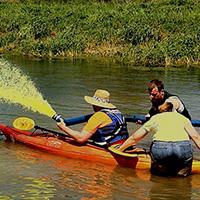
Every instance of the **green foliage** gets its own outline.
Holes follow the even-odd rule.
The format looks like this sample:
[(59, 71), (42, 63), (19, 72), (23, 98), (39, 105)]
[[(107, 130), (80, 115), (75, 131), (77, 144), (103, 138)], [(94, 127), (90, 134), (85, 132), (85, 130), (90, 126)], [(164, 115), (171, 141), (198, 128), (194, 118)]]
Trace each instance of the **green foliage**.
[(45, 18), (41, 18), (40, 17), (33, 19), (32, 26), (32, 32), (34, 35), (35, 39), (41, 39), (50, 35), (50, 31), (49, 27), (47, 23), (47, 20)]
[(60, 57), (72, 55), (99, 55), (112, 58), (120, 62), (127, 64), (165, 65), (169, 65), (191, 63), (199, 63), (200, 51), (200, 29), (198, 25), (200, 20), (200, 0), (137, 0), (133, 1), (129, 0), (91, 0), (87, 1), (81, 0), (63, 0), (45, 1), (23, 0), (15, 3), (1, 3), (0, 6), (0, 47), (4, 53), (13, 49), (22, 54), (44, 57)]

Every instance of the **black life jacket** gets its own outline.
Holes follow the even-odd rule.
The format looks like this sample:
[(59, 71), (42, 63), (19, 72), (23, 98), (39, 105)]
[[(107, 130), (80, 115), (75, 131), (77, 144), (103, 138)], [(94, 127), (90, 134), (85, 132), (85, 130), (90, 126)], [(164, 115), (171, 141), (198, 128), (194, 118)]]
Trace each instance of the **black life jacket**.
[(150, 116), (150, 117), (158, 113), (159, 113), (158, 107), (164, 103), (169, 97), (174, 96), (178, 97), (179, 99), (182, 103), (184, 107), (184, 110), (181, 112), (179, 113), (181, 114), (188, 118), (190, 121), (191, 119), (191, 117), (189, 113), (181, 99), (176, 95), (171, 94), (165, 91), (164, 96), (164, 97), (160, 102), (152, 103), (152, 106), (149, 112)]

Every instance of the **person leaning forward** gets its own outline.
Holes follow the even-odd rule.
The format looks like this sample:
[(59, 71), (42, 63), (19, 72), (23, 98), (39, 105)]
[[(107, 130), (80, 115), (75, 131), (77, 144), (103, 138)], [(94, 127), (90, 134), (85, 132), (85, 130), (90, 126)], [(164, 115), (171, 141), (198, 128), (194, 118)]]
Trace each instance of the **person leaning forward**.
[(127, 125), (124, 117), (121, 113), (110, 101), (110, 94), (107, 90), (97, 89), (93, 97), (87, 96), (84, 97), (85, 101), (93, 106), (94, 114), (90, 118), (87, 123), (80, 132), (72, 129), (66, 126), (63, 119), (61, 118), (57, 125), (60, 129), (80, 143), (83, 143), (89, 141), (99, 146), (107, 147), (115, 143), (122, 143), (128, 138), (128, 134)]
[(129, 147), (135, 145), (150, 132), (153, 133), (153, 141), (151, 145), (150, 151), (151, 159), (151, 170), (152, 174), (164, 176), (177, 176), (175, 175), (183, 176), (187, 176), (191, 173), (192, 163), (193, 157), (192, 146), (190, 142), (190, 137), (200, 150), (200, 136), (192, 125), (189, 119), (177, 112), (173, 110), (173, 104), (169, 102), (165, 102), (163, 105), (159, 106), (159, 111), (160, 113), (153, 116), (143, 125), (135, 132), (120, 146), (118, 150), (123, 151)]
[(182, 100), (176, 95), (171, 94), (164, 90), (164, 85), (162, 81), (156, 79), (152, 80), (148, 83), (148, 85), (149, 97), (152, 104), (151, 108), (150, 108), (149, 112), (146, 116), (147, 119), (160, 112), (159, 111), (158, 107), (164, 103), (165, 102), (170, 102), (173, 104), (173, 108), (179, 113), (183, 115), (189, 119), (190, 121), (191, 119), (191, 117)]

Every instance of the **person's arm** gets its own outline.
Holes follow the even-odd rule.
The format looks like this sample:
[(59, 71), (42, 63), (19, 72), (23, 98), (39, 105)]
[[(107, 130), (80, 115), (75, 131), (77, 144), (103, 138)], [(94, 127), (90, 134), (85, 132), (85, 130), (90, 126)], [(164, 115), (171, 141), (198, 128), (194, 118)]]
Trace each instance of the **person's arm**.
[(57, 125), (60, 129), (73, 138), (77, 141), (77, 142), (82, 143), (86, 142), (94, 133), (95, 131), (95, 129), (93, 133), (92, 131), (90, 132), (89, 132), (85, 130), (80, 131), (82, 132), (76, 131), (66, 126), (63, 120), (60, 121), (62, 122), (58, 122)]
[(169, 102), (172, 103), (175, 110), (180, 113), (184, 110), (184, 106), (180, 99), (176, 96), (172, 96), (168, 98), (165, 102)]
[(57, 123), (57, 124), (60, 129), (69, 135), (77, 141), (77, 142), (82, 143), (86, 142), (94, 133), (95, 135), (96, 130), (101, 127), (106, 125), (112, 122), (112, 121), (105, 113), (101, 112), (95, 112), (90, 118), (87, 123), (83, 128), (81, 132), (77, 131), (74, 130), (66, 126), (63, 120), (60, 120), (62, 121)]
[(121, 145), (118, 150), (123, 151), (129, 147), (137, 144), (137, 142), (138, 142), (143, 138), (145, 137), (148, 132), (147, 131), (147, 130), (142, 127), (140, 128), (135, 132)]
[(194, 142), (196, 146), (200, 149), (200, 136), (193, 126), (191, 125), (193, 124), (189, 123), (185, 125), (185, 129), (190, 137)]

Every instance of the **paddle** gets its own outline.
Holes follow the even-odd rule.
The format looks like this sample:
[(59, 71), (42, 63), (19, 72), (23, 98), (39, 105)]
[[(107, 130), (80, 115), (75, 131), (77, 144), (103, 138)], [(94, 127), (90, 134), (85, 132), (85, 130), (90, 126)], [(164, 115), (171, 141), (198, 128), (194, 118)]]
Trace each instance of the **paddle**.
[(45, 130), (47, 133), (51, 133), (57, 136), (61, 137), (73, 139), (71, 138), (67, 135), (59, 132), (44, 128), (41, 127), (36, 125), (35, 124), (34, 120), (27, 117), (18, 117), (20, 118), (16, 118), (13, 123), (13, 127), (19, 130), (27, 131), (32, 129), (35, 128), (36, 130), (40, 130), (44, 132)]
[(63, 133), (62, 133), (48, 129), (41, 127), (36, 125), (36, 126), (33, 127), (37, 130), (45, 131), (49, 133), (51, 133), (58, 137), (62, 137), (72, 139), (71, 137)]
[(34, 120), (31, 119), (27, 117), (18, 117), (20, 118), (16, 118), (13, 123), (13, 127), (20, 130), (30, 130), (34, 128), (35, 124)]
[[(15, 119), (13, 123), (13, 127), (19, 130), (23, 130), (23, 133), (23, 134), (28, 135), (40, 135), (40, 133), (34, 131), (38, 130), (42, 131), (43, 134), (47, 134), (49, 133), (53, 134), (57, 137), (59, 137), (59, 139), (66, 140), (66, 139), (72, 141), (76, 141), (73, 138), (66, 134), (55, 131), (35, 125), (35, 122), (31, 119), (27, 117), (20, 117), (16, 119)], [(94, 144), (93, 141), (88, 141), (87, 143), (91, 145), (97, 146), (99, 145)], [(32, 132), (25, 132), (24, 130), (29, 130), (33, 129), (34, 128), (36, 129)], [(80, 117), (83, 119), (86, 117)], [(70, 121), (69, 119), (68, 123)], [(26, 124), (26, 129), (25, 127)]]

